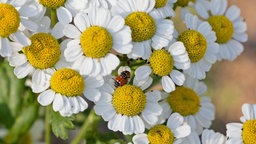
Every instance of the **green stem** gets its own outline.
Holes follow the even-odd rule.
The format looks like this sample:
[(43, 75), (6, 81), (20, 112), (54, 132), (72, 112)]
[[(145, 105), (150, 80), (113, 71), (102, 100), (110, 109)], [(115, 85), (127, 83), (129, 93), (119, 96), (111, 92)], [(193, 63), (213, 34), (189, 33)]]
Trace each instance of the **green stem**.
[(51, 142), (51, 135), (50, 120), (50, 106), (47, 106), (46, 108), (45, 123), (45, 144), (50, 144)]
[(56, 9), (51, 9), (51, 23), (52, 29), (57, 22), (57, 16)]
[(100, 117), (95, 114), (94, 110), (91, 110), (90, 113), (85, 121), (76, 137), (75, 137), (71, 143), (72, 144), (77, 144), (81, 142), (81, 140), (86, 139), (92, 137), (92, 136), (95, 132), (96, 126), (97, 128), (97, 123), (101, 120)]

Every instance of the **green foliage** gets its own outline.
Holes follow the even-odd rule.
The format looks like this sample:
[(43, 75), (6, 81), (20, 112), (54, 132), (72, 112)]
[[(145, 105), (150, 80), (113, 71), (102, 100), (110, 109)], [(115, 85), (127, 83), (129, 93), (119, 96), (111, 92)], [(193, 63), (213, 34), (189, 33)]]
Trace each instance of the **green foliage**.
[(13, 73), (13, 68), (12, 68), (5, 62), (0, 62), (0, 118), (4, 117), (4, 119), (0, 119), (0, 123), (4, 125), (8, 130), (8, 133), (5, 135), (4, 140), (5, 143), (17, 143), (21, 138), (25, 136), (36, 119), (38, 114), (38, 103), (37, 103), (35, 94), (32, 93), (31, 89), (26, 87), (24, 83), (25, 83), (25, 79), (20, 80), (16, 78), (16, 77)]
[(51, 109), (50, 113), (50, 117), (51, 121), (52, 131), (56, 137), (58, 137), (64, 140), (68, 138), (68, 130), (70, 129), (74, 129), (75, 127), (73, 123), (72, 122), (74, 119), (74, 117), (64, 117), (59, 114), (59, 112), (55, 112)]

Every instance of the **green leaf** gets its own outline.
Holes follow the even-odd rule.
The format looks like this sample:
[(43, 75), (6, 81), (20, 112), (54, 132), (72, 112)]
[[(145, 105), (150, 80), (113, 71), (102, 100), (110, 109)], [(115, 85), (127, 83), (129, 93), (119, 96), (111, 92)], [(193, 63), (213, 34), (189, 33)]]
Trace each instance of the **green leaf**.
[(25, 93), (24, 98), (30, 98), (34, 100), (29, 103), (23, 100), (23, 102), (27, 104), (23, 106), (21, 112), (17, 117), (16, 115), (15, 121), (8, 133), (5, 137), (4, 139), (6, 143), (14, 143), (18, 142), (20, 138), (26, 134), (37, 118), (38, 114), (38, 110), (39, 106), (34, 95), (31, 90), (27, 90)]
[(17, 78), (13, 73), (13, 68), (9, 66), (10, 65), (6, 62), (1, 62), (0, 65), (0, 104), (6, 104), (8, 107), (10, 112), (13, 117), (17, 116), (21, 111), (22, 97), (24, 94), (25, 87), (24, 82), (25, 84), (25, 79), (17, 79)]
[(1, 61), (0, 64), (0, 116), (1, 118), (0, 123), (4, 125), (6, 125), (4, 126), (10, 130), (8, 132), (3, 139), (6, 143), (16, 143), (25, 135), (26, 135), (32, 125), (36, 119), (38, 114), (38, 108), (39, 106), (36, 100), (36, 97), (34, 93), (32, 93), (31, 89), (25, 86), (25, 79), (18, 79), (13, 73), (13, 68), (9, 66), (8, 62), (4, 61)]
[(55, 136), (60, 138), (64, 140), (68, 138), (68, 130), (70, 129), (74, 129), (75, 127), (73, 123), (72, 122), (74, 119), (74, 117), (65, 117), (61, 116), (58, 112), (54, 112), (52, 109), (50, 114), (51, 116), (51, 121), (52, 131), (55, 135)]

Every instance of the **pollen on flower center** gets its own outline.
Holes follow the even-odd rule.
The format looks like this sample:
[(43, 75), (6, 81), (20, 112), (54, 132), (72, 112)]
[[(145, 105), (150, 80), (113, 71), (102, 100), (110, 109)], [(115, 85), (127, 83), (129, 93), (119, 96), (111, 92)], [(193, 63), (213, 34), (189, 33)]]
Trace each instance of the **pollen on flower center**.
[(148, 134), (148, 138), (150, 142), (150, 144), (172, 144), (174, 141), (174, 135), (171, 130), (167, 126), (163, 125), (157, 125), (153, 127), (149, 130)]
[(186, 30), (181, 34), (179, 35), (178, 40), (183, 42), (186, 49), (188, 53), (188, 55), (192, 63), (197, 62), (203, 58), (206, 52), (207, 44), (207, 42), (205, 38), (202, 34), (197, 31), (193, 30)]
[(155, 4), (155, 8), (160, 8), (165, 6), (168, 0), (156, 0)]
[(58, 93), (59, 93), (66, 96), (78, 96), (82, 94), (85, 87), (84, 81), (82, 76), (76, 71), (68, 68), (64, 68), (56, 71), (52, 76), (50, 80), (50, 83), (51, 89)]
[(18, 11), (11, 5), (10, 4), (0, 3), (0, 36), (3, 37), (7, 37), (11, 34), (16, 32), (20, 24), (20, 15)]
[(81, 34), (80, 39), (80, 41), (82, 49), (82, 50), (86, 56), (94, 58), (100, 58), (105, 56), (112, 48), (113, 43), (111, 34), (104, 28), (102, 27), (97, 26), (93, 26), (88, 28)]
[(196, 0), (176, 0), (178, 1), (174, 4), (178, 6), (185, 7), (189, 5), (187, 4), (191, 1), (194, 2)]
[(174, 112), (177, 112), (184, 116), (191, 115), (197, 113), (200, 107), (200, 100), (198, 95), (192, 89), (185, 87), (181, 86), (183, 87), (177, 87), (176, 90), (170, 93), (168, 98), (167, 100), (171, 108)]
[(113, 94), (112, 101), (113, 106), (117, 112), (118, 113), (129, 116), (132, 116), (137, 115), (143, 111), (145, 107), (146, 103), (146, 96), (142, 90), (138, 87), (131, 85), (127, 84), (125, 85), (117, 88)]
[(127, 16), (125, 20), (125, 24), (127, 25), (131, 28), (132, 34), (132, 40), (135, 42), (141, 42), (150, 39), (154, 36), (156, 29), (156, 25), (154, 19), (148, 14), (144, 12), (133, 12)]
[(56, 9), (61, 6), (65, 4), (64, 3), (67, 1), (65, 0), (39, 0), (39, 4), (40, 3), (45, 7), (49, 8)]
[(209, 23), (212, 27), (213, 31), (215, 31), (217, 39), (217, 42), (220, 43), (225, 43), (229, 41), (231, 39), (234, 32), (233, 24), (232, 23), (227, 17), (219, 15), (220, 16), (211, 16), (208, 20)]
[(255, 144), (256, 142), (256, 138), (255, 140), (256, 134), (256, 120), (254, 119), (255, 120), (250, 120), (246, 121), (243, 125), (242, 134), (243, 143), (246, 144)]
[(60, 46), (58, 42), (52, 35), (45, 33), (37, 33), (30, 37), (31, 43), (32, 44), (28, 46), (23, 48), (23, 52), (26, 56), (28, 60), (31, 65), (37, 68), (43, 69), (52, 67), (56, 64), (60, 57), (61, 52), (60, 50)]
[(161, 76), (165, 76), (170, 74), (173, 68), (174, 62), (173, 58), (168, 51), (167, 51), (163, 49), (161, 50), (157, 50), (152, 53), (149, 59), (150, 65), (152, 69), (154, 74)]

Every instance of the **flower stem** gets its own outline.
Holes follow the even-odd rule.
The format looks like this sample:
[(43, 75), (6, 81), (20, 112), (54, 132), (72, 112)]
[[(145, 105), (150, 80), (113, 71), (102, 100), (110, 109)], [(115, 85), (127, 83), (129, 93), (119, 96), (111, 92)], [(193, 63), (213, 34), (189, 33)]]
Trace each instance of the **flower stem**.
[(45, 123), (45, 144), (50, 144), (51, 142), (51, 135), (50, 120), (50, 108), (48, 105), (46, 108)]
[(51, 9), (51, 23), (52, 29), (57, 22), (57, 16), (56, 9)]
[(101, 120), (99, 116), (96, 115), (93, 109), (90, 112), (90, 113), (85, 121), (76, 137), (75, 137), (71, 143), (72, 144), (77, 144), (81, 142), (81, 140), (86, 139), (92, 137), (92, 136), (95, 132), (95, 130), (99, 121)]

